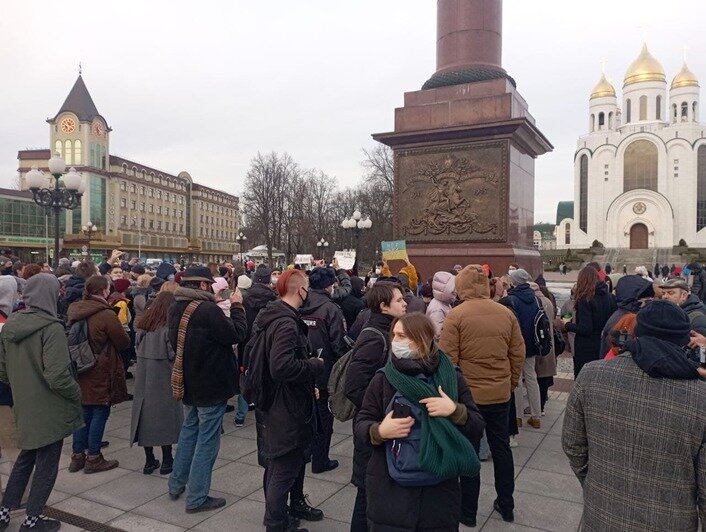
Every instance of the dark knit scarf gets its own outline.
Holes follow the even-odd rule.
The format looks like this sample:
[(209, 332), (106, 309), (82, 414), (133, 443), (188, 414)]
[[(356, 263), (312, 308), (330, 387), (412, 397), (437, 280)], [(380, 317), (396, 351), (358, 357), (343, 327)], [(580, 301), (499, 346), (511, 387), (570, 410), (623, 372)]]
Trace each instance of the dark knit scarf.
[[(421, 431), (419, 465), (422, 469), (444, 479), (454, 478), (461, 475), (472, 477), (477, 476), (480, 470), (480, 463), (476, 453), (470, 442), (450, 420), (444, 417), (430, 417), (425, 406), (421, 405)], [(438, 365), (435, 372), (429, 376), (433, 382), (433, 385), (413, 376), (406, 375), (398, 370), (390, 359), (385, 367), (384, 372), (390, 384), (408, 400), (417, 403), (424, 398), (438, 397), (438, 387), (441, 386), (445, 393), (454, 401), (458, 401), (458, 382), (455, 368), (443, 352), (438, 351)]]

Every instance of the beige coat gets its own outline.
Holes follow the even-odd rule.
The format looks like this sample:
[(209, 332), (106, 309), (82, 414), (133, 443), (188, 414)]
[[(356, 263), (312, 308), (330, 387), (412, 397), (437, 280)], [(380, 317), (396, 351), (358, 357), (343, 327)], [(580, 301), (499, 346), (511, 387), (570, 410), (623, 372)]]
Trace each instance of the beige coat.
[(456, 291), (462, 303), (451, 310), (446, 319), (439, 343), (442, 350), (448, 354), (454, 364), (459, 366), (471, 390), (475, 402), (480, 405), (501, 403), (509, 401), (511, 393), (517, 385), (525, 357), (525, 346), (518, 321), (513, 312), (504, 306), (489, 299), (489, 282), (480, 265), (469, 265), (460, 272), (456, 278)]
[(542, 304), (545, 313), (549, 319), (552, 337), (552, 347), (550, 352), (545, 356), (535, 356), (535, 365), (538, 378), (549, 377), (555, 376), (557, 367), (555, 350), (553, 338), (554, 330), (553, 321), (556, 315), (556, 311), (551, 301), (540, 291), (539, 286), (534, 283), (529, 284), (534, 290), (535, 294)]

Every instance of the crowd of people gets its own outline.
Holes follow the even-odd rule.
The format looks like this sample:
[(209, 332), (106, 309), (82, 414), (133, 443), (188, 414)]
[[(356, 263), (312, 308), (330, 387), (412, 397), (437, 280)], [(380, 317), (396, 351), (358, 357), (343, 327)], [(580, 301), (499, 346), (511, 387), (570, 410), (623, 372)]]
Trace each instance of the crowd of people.
[[(517, 263), (497, 277), (487, 264), (458, 265), (424, 280), (409, 261), (394, 274), (387, 262), (377, 263), (365, 277), (321, 261), (309, 271), (293, 266), (279, 270), (260, 264), (161, 265), (154, 271), (116, 251), (100, 264), (62, 259), (59, 269), (0, 260), (0, 449), (14, 464), (0, 504), (0, 531), (8, 526), (11, 512), (25, 507), (22, 530), (56, 530), (61, 524), (42, 513), (55, 482), (64, 438), (72, 437), (71, 473), (97, 474), (120, 466), (103, 455), (105, 427), (113, 406), (132, 400), (130, 442), (144, 449), (144, 474), (168, 475), (169, 498), (183, 498), (187, 514), (225, 507), (226, 501), (209, 493), (224, 421), (241, 428), (254, 410), (259, 464), (263, 467), (264, 527), (269, 531), (301, 531), (301, 520), (318, 521), (325, 517), (305, 496), (305, 469), (319, 474), (341, 466), (329, 456), (334, 420), (352, 421), (354, 450), (351, 482), (357, 490), (350, 531), (457, 530), (460, 524), (475, 527), (478, 512), (496, 511), (507, 523), (514, 520), (514, 466), (512, 448), (518, 445), (519, 429), (539, 430), (557, 367), (556, 357), (566, 349), (572, 353), (576, 383), (568, 403), (562, 446), (585, 492), (585, 530), (669, 529), (675, 522), (685, 531), (697, 523), (706, 484), (706, 456), (701, 454), (706, 418), (699, 406), (706, 400), (699, 346), (706, 352), (706, 307), (700, 294), (703, 271), (695, 265), (654, 281), (639, 273), (616, 277), (593, 262), (580, 271), (570, 299), (559, 309), (541, 274), (534, 279)], [(496, 497), (491, 508), (479, 508), (481, 462), (492, 457)], [(134, 378), (131, 396), (126, 382)]]

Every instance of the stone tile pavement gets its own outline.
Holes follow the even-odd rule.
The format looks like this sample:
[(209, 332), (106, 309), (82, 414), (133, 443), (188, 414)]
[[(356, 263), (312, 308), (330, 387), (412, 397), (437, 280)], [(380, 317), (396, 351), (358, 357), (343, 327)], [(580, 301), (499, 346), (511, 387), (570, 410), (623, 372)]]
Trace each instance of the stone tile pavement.
[[(264, 501), (262, 490), (262, 469), (257, 466), (254, 416), (249, 415), (244, 428), (235, 428), (231, 414), (226, 415), (220, 452), (213, 475), (212, 494), (226, 498), (227, 506), (217, 511), (192, 515), (184, 513), (184, 500), (170, 501), (167, 495), (167, 479), (156, 472), (148, 476), (141, 473), (145, 455), (139, 447), (129, 447), (128, 438), (131, 402), (113, 408), (105, 436), (111, 442), (104, 455), (120, 460), (120, 467), (109, 472), (87, 475), (81, 472), (70, 474), (67, 469), (70, 459), (70, 438), (65, 443), (57, 482), (49, 504), (55, 508), (127, 531), (211, 531), (234, 530), (243, 532), (263, 530)], [(541, 429), (522, 428), (519, 437), (519, 447), (513, 449), (516, 477), (515, 524), (504, 523), (492, 509), (494, 494), (492, 461), (483, 463), (481, 474), (482, 486), (477, 529), (484, 532), (507, 531), (577, 531), (582, 511), (582, 496), (579, 484), (571, 472), (560, 445), (560, 438), (565, 401), (549, 399)], [(342, 464), (337, 470), (318, 475), (307, 473), (305, 488), (312, 504), (321, 508), (327, 517), (321, 522), (302, 524), (313, 531), (346, 531), (348, 527), (356, 491), (349, 483), (353, 448), (350, 422), (343, 424), (336, 422), (330, 455)], [(0, 472), (4, 484), (9, 473), (9, 463), (0, 461)], [(10, 532), (18, 529), (21, 516), (11, 522)], [(64, 523), (62, 530), (82, 530)]]

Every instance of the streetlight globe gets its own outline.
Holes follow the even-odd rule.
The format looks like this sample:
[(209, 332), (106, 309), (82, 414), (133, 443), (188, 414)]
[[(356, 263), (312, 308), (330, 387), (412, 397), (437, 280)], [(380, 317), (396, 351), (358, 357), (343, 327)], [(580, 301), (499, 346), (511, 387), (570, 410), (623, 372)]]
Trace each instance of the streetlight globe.
[(343, 229), (347, 229), (348, 227), (348, 219), (346, 218), (341, 222), (341, 226)]
[(247, 238), (244, 234), (242, 237), (242, 241), (243, 239), (244, 241), (248, 239)]
[(97, 227), (96, 225), (92, 225), (92, 229), (91, 227), (92, 232), (96, 232), (98, 228)]
[(365, 221), (365, 228), (370, 230), (373, 224), (372, 220), (368, 217)]
[(87, 232), (88, 232), (89, 229), (87, 225), (83, 225), (85, 226), (82, 226), (82, 231)]
[(328, 241), (324, 242), (323, 245), (324, 247), (328, 247), (329, 245)]
[(66, 167), (65, 162), (58, 152), (55, 152), (54, 154), (48, 162), (49, 171), (54, 175), (61, 174), (65, 172)]
[(356, 208), (354, 212), (352, 217), (356, 222), (361, 219), (362, 215), (360, 211)]
[(82, 178), (79, 186), (78, 191), (77, 189), (78, 194), (84, 194), (86, 189), (86, 180), (83, 178)]
[(25, 181), (29, 189), (36, 189), (41, 188), (44, 183), (44, 179), (43, 174), (39, 171), (37, 166), (35, 164), (25, 176)]
[(68, 172), (64, 177), (64, 183), (67, 189), (71, 191), (78, 191), (81, 185), (82, 179), (80, 173), (76, 172), (75, 168), (71, 167)]

